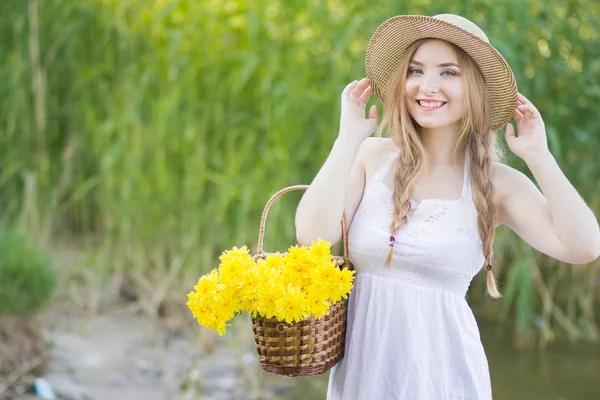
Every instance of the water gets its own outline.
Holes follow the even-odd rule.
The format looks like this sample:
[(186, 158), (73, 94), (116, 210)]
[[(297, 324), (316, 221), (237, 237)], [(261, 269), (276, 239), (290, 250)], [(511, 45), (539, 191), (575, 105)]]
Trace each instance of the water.
[(555, 344), (543, 351), (524, 349), (515, 349), (506, 339), (502, 340), (494, 332), (494, 327), (480, 323), (481, 336), (487, 353), (492, 381), (494, 400), (517, 400), (521, 399), (540, 400), (600, 400), (600, 345), (587, 343), (571, 344)]
[[(600, 344), (592, 344), (586, 343), (571, 345), (564, 344), (554, 345), (543, 351), (524, 349), (514, 349), (506, 335), (499, 336), (494, 326), (479, 322), (482, 340), (484, 344), (490, 367), (494, 400), (600, 400)], [(293, 389), (281, 397), (287, 400), (321, 400), (325, 398), (327, 383), (327, 374), (316, 377), (280, 378), (284, 380), (294, 380)]]

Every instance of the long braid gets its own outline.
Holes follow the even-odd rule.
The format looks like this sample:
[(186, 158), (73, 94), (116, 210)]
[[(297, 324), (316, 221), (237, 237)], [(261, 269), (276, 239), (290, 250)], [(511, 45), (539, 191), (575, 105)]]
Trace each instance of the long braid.
[(401, 155), (395, 168), (393, 197), (393, 219), (390, 228), (390, 243), (385, 262), (386, 267), (390, 266), (393, 256), (393, 252), (396, 232), (404, 225), (408, 222), (407, 218), (411, 207), (410, 198), (410, 193), (418, 177), (419, 165), (415, 168), (414, 163), (416, 160)]
[(482, 249), (485, 260), (487, 272), (487, 290), (491, 297), (496, 298), (502, 297), (498, 290), (496, 281), (492, 271), (493, 259), (493, 246), (498, 209), (498, 205), (493, 202), (493, 186), (491, 180), (492, 150), (494, 146), (494, 133), (484, 135), (473, 135), (469, 141), (470, 152), (473, 156), (471, 162), (471, 176), (473, 187), (474, 199), (474, 203), (478, 212), (478, 228), (482, 243)]
[[(470, 170), (475, 206), (478, 213), (478, 229), (482, 242), (482, 249), (486, 264), (488, 293), (494, 298), (501, 297), (491, 268), (493, 257), (493, 246), (498, 207), (493, 201), (493, 186), (491, 180), (491, 171), (492, 161), (497, 151), (494, 132), (489, 132), (489, 102), (483, 77), (472, 59), (461, 49), (452, 44), (463, 70), (465, 86), (465, 101), (466, 113), (455, 150), (464, 156), (467, 151), (472, 155), (470, 162)], [(410, 210), (410, 194), (419, 176), (427, 173), (428, 155), (419, 137), (417, 124), (408, 113), (404, 92), (409, 61), (420, 45), (428, 39), (423, 39), (412, 44), (398, 63), (398, 70), (391, 81), (386, 97), (383, 128), (388, 128), (394, 143), (400, 152), (400, 156), (395, 168), (393, 196), (393, 219), (390, 228), (390, 244), (384, 264), (389, 267), (392, 259), (396, 232), (407, 223), (407, 217)]]
[(393, 200), (393, 218), (390, 227), (390, 242), (384, 265), (390, 267), (393, 254), (396, 233), (408, 220), (408, 214), (411, 208), (410, 193), (426, 163), (427, 159), (426, 151), (419, 137), (416, 127), (416, 123), (407, 111), (404, 89), (409, 60), (411, 56), (423, 40), (414, 43), (409, 49), (406, 57), (399, 62), (398, 72), (392, 80), (386, 101), (387, 107), (381, 132), (384, 128), (388, 128), (394, 143), (400, 153), (399, 157), (394, 169)]

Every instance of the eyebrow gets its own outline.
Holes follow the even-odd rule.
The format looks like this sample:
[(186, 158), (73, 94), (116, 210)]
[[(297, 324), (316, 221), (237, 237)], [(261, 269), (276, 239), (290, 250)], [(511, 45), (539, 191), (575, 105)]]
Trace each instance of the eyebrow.
[[(451, 67), (449, 66), (460, 68), (460, 66), (454, 63), (441, 63), (443, 64), (439, 64), (438, 67)], [(409, 63), (414, 64), (419, 66), (423, 66), (423, 64), (418, 61), (414, 60)]]

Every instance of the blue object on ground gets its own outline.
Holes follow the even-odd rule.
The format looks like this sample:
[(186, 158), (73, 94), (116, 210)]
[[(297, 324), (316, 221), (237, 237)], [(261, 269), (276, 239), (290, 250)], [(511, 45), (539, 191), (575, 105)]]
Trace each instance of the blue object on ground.
[(46, 379), (40, 378), (35, 378), (34, 389), (37, 396), (43, 399), (53, 400), (56, 399), (56, 395), (52, 387)]

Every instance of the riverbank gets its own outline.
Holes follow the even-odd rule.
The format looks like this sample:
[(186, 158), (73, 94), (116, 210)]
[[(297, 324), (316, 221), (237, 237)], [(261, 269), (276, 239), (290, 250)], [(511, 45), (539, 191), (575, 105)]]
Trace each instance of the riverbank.
[[(190, 319), (153, 321), (145, 315), (132, 303), (123, 303), (91, 315), (75, 308), (62, 307), (49, 310), (41, 315), (50, 352), (50, 357), (45, 376), (63, 399), (86, 400), (324, 400), (328, 374), (316, 377), (286, 378), (264, 372), (258, 364), (249, 319), (246, 315), (238, 316), (224, 337), (199, 327)], [(500, 334), (497, 327), (480, 320), (481, 334), (489, 360), (495, 400), (594, 400), (600, 398), (600, 386), (597, 379), (600, 368), (600, 346), (592, 344), (551, 346), (546, 352), (513, 349), (505, 333)], [(34, 400), (29, 393), (16, 398), (20, 400)]]

